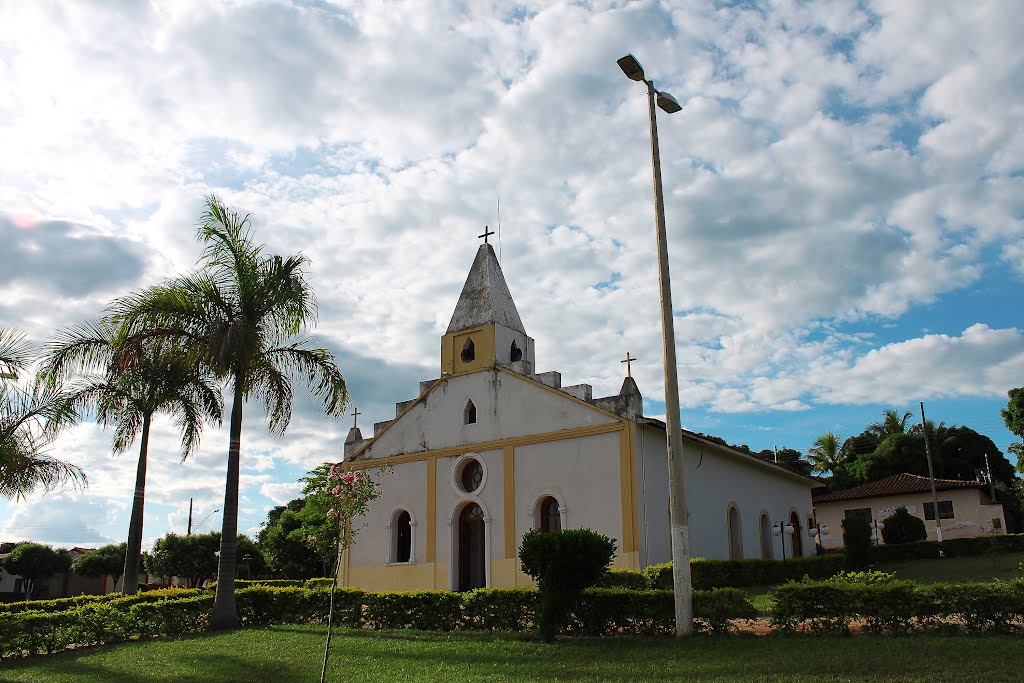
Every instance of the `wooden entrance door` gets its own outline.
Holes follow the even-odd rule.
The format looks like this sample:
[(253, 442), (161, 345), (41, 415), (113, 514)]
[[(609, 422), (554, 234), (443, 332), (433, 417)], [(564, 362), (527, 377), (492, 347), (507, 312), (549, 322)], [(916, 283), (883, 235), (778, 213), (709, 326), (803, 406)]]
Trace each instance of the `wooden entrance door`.
[(458, 550), (459, 554), (458, 563), (458, 590), (463, 591), (486, 587), (485, 526), (483, 513), (479, 505), (472, 503), (464, 508), (460, 514), (458, 528)]

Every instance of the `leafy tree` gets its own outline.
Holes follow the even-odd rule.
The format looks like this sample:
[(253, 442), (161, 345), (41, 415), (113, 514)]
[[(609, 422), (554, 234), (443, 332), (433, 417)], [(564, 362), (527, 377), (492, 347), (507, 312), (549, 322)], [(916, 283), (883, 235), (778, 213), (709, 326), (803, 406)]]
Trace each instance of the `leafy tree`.
[(845, 518), (842, 523), (845, 552), (845, 562), (847, 570), (856, 571), (863, 571), (872, 561), (873, 549), (870, 524), (867, 519), (859, 516), (851, 516)]
[(812, 464), (804, 459), (803, 455), (800, 451), (790, 448), (784, 447), (776, 451), (773, 449), (765, 449), (754, 454), (755, 455), (774, 462), (777, 456), (777, 463), (806, 476), (810, 476), (812, 469)]
[(249, 219), (224, 206), (216, 197), (210, 196), (197, 230), (198, 239), (205, 245), (199, 272), (147, 289), (120, 301), (115, 308), (119, 316), (140, 330), (157, 329), (164, 335), (190, 347), (191, 352), (231, 386), (232, 405), (223, 522), (216, 597), (211, 625), (215, 630), (238, 626), (234, 595), (242, 415), (244, 400), (257, 397), (265, 407), (270, 431), (275, 435), (284, 434), (291, 417), (294, 379), (303, 382), (324, 400), (324, 413), (336, 417), (343, 415), (348, 396), (345, 382), (332, 353), (323, 348), (311, 348), (306, 339), (296, 337), (315, 321), (316, 301), (302, 271), (308, 260), (300, 254), (286, 257), (264, 254), (264, 247), (252, 240)]
[(258, 545), (250, 538), (244, 535), (239, 535), (237, 539), (236, 551), (237, 555), (237, 565), (242, 569), (240, 578), (251, 579), (268, 578), (268, 566)]
[(126, 553), (123, 557), (124, 593), (132, 596), (137, 590), (143, 528), (145, 491), (150, 430), (153, 418), (160, 413), (171, 415), (181, 433), (182, 461), (197, 448), (205, 419), (220, 424), (222, 413), (222, 398), (212, 376), (197, 364), (189, 363), (182, 349), (158, 338), (146, 336), (128, 337), (124, 329), (108, 320), (86, 324), (63, 332), (48, 347), (41, 375), (51, 387), (73, 376), (76, 382), (67, 391), (67, 403), (80, 414), (93, 414), (100, 426), (116, 428), (113, 445), (114, 453), (123, 453), (140, 436), (140, 445)]
[(50, 490), (66, 484), (84, 487), (87, 483), (87, 476), (79, 467), (53, 458), (45, 453), (45, 448), (56, 436), (59, 431), (73, 422), (74, 416), (56, 390), (46, 390), (39, 387), (27, 388), (18, 384), (18, 379), (26, 373), (33, 360), (33, 350), (22, 334), (0, 327), (0, 496), (18, 499), (37, 489)]
[(71, 562), (69, 553), (62, 549), (57, 550), (45, 545), (33, 543), (23, 543), (14, 547), (3, 560), (2, 566), (5, 571), (11, 575), (20, 576), (23, 580), (25, 600), (30, 600), (38, 580), (49, 577), (55, 574), (65, 573), (69, 570)]
[(883, 520), (884, 526), (881, 533), (886, 544), (899, 544), (917, 541), (926, 540), (927, 533), (924, 521), (910, 513), (905, 506), (901, 506), (896, 509), (894, 514)]
[(1024, 387), (1012, 389), (1008, 392), (1009, 401), (1006, 408), (1000, 411), (1008, 430), (1023, 441), (1011, 444), (1008, 450), (1016, 457), (1016, 467), (1019, 473), (1024, 475)]
[(197, 587), (204, 580), (213, 576), (217, 568), (217, 552), (220, 545), (220, 534), (215, 532), (204, 534), (195, 534), (184, 536), (171, 533), (158, 539), (145, 559), (147, 572), (153, 575), (165, 577), (179, 577), (187, 579), (189, 587)]
[(103, 546), (79, 556), (72, 564), (71, 569), (76, 573), (89, 578), (101, 578), (107, 576), (111, 576), (115, 585), (123, 573), (127, 547), (126, 543)]
[(270, 572), (275, 576), (286, 579), (304, 579), (330, 576), (330, 562), (325, 564), (323, 558), (310, 549), (308, 545), (293, 534), (304, 525), (298, 514), (305, 506), (306, 498), (295, 498), (286, 505), (272, 508), (257, 537), (259, 546), (267, 562)]
[(537, 582), (540, 595), (539, 630), (545, 642), (553, 642), (558, 631), (563, 627), (565, 620), (578, 601), (580, 593), (586, 588), (595, 584), (609, 568), (616, 550), (615, 540), (587, 529), (574, 529), (544, 532), (534, 528), (524, 535), (519, 554), (524, 572)]
[(824, 473), (831, 472), (842, 464), (842, 442), (841, 437), (830, 430), (824, 434), (818, 437), (808, 452), (808, 457), (811, 463), (813, 471)]

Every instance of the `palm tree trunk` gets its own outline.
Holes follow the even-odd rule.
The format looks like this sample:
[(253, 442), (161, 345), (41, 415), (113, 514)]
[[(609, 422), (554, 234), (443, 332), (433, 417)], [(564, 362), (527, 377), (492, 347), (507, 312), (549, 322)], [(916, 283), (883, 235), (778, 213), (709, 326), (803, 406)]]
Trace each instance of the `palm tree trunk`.
[(127, 545), (125, 563), (123, 573), (124, 579), (122, 591), (125, 595), (135, 595), (138, 587), (138, 566), (140, 561), (144, 514), (144, 500), (151, 415), (145, 413), (141, 433), (141, 443)]
[(223, 517), (216, 594), (211, 626), (213, 630), (233, 629), (237, 627), (237, 617), (234, 592), (236, 568), (237, 524), (240, 465), (240, 443), (242, 420), (242, 404), (244, 399), (243, 380), (239, 373), (235, 373), (234, 392), (230, 426), (230, 440), (223, 512)]

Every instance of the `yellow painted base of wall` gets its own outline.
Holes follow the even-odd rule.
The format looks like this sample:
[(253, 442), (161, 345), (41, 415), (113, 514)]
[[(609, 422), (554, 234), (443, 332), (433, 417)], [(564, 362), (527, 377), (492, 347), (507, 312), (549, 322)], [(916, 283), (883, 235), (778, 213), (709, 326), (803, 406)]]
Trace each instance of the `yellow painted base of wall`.
[[(396, 564), (365, 567), (349, 567), (349, 587), (370, 591), (404, 591), (433, 589), (436, 570), (436, 563), (424, 563), (420, 564)], [(440, 587), (447, 588), (446, 583)], [(448, 569), (445, 565), (445, 575)]]
[[(449, 590), (449, 566), (444, 563), (422, 563), (420, 564), (396, 564), (349, 568), (349, 587), (370, 591)], [(491, 588), (535, 587), (534, 581), (521, 570), (518, 559), (492, 560), (491, 567)], [(631, 569), (636, 570), (639, 566), (639, 551), (616, 556), (612, 564), (613, 569)]]

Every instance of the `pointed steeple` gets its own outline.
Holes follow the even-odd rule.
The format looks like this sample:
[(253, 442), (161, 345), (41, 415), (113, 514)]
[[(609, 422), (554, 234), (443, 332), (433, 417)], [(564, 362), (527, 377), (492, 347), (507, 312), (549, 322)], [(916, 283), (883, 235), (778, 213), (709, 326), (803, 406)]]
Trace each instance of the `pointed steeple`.
[(490, 244), (484, 242), (479, 248), (463, 288), (446, 333), (447, 335), (491, 323), (495, 323), (525, 334), (525, 330), (504, 278), (494, 250)]

